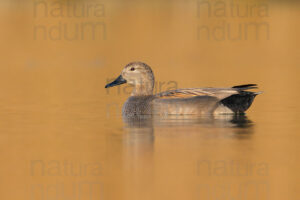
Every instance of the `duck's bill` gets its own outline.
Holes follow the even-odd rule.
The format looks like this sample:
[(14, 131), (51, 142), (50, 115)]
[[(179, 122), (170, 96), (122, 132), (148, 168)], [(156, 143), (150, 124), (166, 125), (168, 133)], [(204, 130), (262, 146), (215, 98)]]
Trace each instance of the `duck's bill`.
[(113, 87), (114, 86), (123, 84), (127, 82), (122, 76), (121, 74), (117, 79), (110, 83), (105, 86), (105, 88)]

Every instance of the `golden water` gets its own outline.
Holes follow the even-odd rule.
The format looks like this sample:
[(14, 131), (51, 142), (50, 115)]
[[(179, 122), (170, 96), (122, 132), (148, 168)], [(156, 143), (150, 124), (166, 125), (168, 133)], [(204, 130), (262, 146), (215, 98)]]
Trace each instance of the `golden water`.
[[(300, 62), (298, 45), (300, 41), (299, 7), (294, 1), (283, 3), (266, 1), (264, 5), (261, 1), (238, 1), (231, 10), (230, 3), (224, 0), (216, 6), (212, 1), (207, 4), (195, 1), (138, 1), (77, 1), (78, 5), (84, 6), (84, 16), (76, 16), (71, 11), (75, 5), (72, 0), (54, 4), (45, 0), (39, 3), (32, 1), (4, 1), (0, 3), (1, 72), (0, 85), (0, 126), (1, 158), (0, 175), (1, 179), (0, 198), (5, 200), (74, 199), (119, 199), (207, 199), (211, 200), (222, 199), (274, 199), (299, 199), (299, 145), (300, 137), (299, 116)], [(137, 120), (121, 118), (121, 108), (131, 88), (122, 86), (107, 90), (103, 87), (108, 81), (118, 76), (124, 64), (137, 60), (144, 61), (152, 67), (156, 77), (156, 91), (186, 87), (228, 87), (239, 84), (256, 83), (264, 93), (258, 96), (245, 117), (235, 118), (220, 116), (213, 118), (178, 117)], [(236, 16), (237, 5), (241, 11), (248, 10), (248, 16)], [(94, 40), (92, 29), (88, 26), (97, 24)], [(257, 37), (255, 30), (259, 26)]]

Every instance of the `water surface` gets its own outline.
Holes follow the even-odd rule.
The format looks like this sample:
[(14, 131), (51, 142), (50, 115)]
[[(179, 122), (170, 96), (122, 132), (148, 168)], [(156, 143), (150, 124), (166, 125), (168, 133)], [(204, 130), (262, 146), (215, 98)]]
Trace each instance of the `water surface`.
[[(260, 12), (256, 9), (250, 14), (236, 17), (215, 12), (215, 5), (211, 3), (211, 12), (204, 4), (199, 10), (197, 1), (98, 1), (90, 6), (100, 12), (78, 17), (62, 14), (47, 0), (37, 5), (30, 1), (1, 1), (0, 34), (1, 38), (0, 121), (1, 163), (0, 172), (1, 178), (0, 197), (7, 200), (74, 199), (158, 199), (260, 199), (297, 199), (299, 195), (299, 130), (299, 64), (299, 6), (292, 1), (288, 3), (267, 2)], [(245, 116), (233, 116), (229, 115), (209, 117), (179, 116), (123, 119), (121, 115), (121, 108), (130, 92), (130, 87), (122, 86), (105, 90), (104, 85), (119, 74), (126, 63), (140, 59), (152, 66), (156, 79), (156, 92), (177, 88), (200, 87), (228, 87), (239, 84), (256, 83), (264, 93), (258, 96)], [(76, 27), (94, 23), (99, 25), (94, 38), (92, 29), (84, 29), (84, 38)], [(198, 30), (204, 25), (209, 32), (209, 40), (204, 33)], [(248, 8), (258, 5), (258, 1), (246, 1)], [(263, 26), (258, 31), (258, 39), (255, 30), (249, 24)], [(71, 9), (75, 6), (64, 4), (61, 9)], [(229, 3), (224, 0), (226, 12), (230, 12)], [(246, 10), (247, 6), (239, 2), (240, 10)], [(243, 31), (240, 38), (239, 26)]]

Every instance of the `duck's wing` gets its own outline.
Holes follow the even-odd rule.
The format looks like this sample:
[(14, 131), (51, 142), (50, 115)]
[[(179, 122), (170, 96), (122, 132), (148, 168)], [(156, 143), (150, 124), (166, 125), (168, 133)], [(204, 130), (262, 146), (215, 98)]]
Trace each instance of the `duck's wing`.
[(253, 89), (257, 88), (255, 84), (248, 84), (246, 85), (241, 85), (235, 86), (231, 88), (188, 88), (173, 90), (163, 92), (156, 94), (156, 97), (162, 99), (167, 99), (186, 98), (190, 98), (200, 96), (205, 96), (214, 97), (220, 100), (224, 99), (230, 96), (235, 94), (239, 94), (242, 91)]
[(155, 113), (181, 114), (185, 114), (214, 113), (230, 113), (234, 112), (237, 113), (241, 113), (247, 110), (250, 106), (253, 100), (258, 93), (247, 91), (248, 89), (252, 89), (256, 88), (256, 85), (252, 84), (244, 85), (235, 86), (231, 88), (192, 88), (172, 90), (156, 94), (156, 95), (152, 103), (154, 107)]
[(204, 96), (214, 97), (220, 100), (221, 100), (234, 94), (238, 94), (239, 93), (237, 89), (229, 88), (188, 88), (184, 89), (180, 89), (167, 91), (160, 93), (156, 94), (156, 98), (157, 97), (161, 99), (167, 99), (186, 98), (190, 98)]
[(156, 94), (156, 97), (165, 99), (178, 98), (189, 98), (197, 96), (212, 96), (213, 94), (211, 92), (205, 91), (201, 88), (183, 88), (185, 89), (181, 89), (171, 90), (167, 91)]

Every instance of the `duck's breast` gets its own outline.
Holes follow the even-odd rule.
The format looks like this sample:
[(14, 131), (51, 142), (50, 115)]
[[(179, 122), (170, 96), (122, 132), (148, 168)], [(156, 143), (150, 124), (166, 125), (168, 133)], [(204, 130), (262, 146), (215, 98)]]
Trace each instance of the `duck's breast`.
[(129, 97), (125, 103), (124, 103), (122, 111), (123, 115), (139, 115), (152, 114), (152, 108), (151, 101), (155, 98), (151, 95), (147, 96), (133, 96)]

